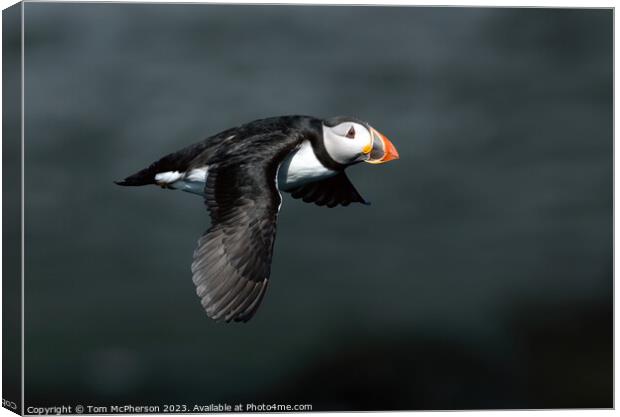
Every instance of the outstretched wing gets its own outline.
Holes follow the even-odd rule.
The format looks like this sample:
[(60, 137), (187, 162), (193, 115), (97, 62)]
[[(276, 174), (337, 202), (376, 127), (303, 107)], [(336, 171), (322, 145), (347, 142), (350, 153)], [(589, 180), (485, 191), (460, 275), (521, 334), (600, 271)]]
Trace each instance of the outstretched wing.
[(241, 148), (234, 146), (228, 149), (209, 165), (207, 181), (205, 187), (205, 201), (211, 217), (211, 226), (199, 240), (192, 265), (193, 280), (202, 304), (209, 316), (216, 320), (233, 321), (247, 321), (253, 316), (261, 301), (268, 286), (277, 219), (281, 198), (276, 184), (277, 168), (284, 157), (296, 145), (295, 141), (285, 137), (262, 137), (246, 139), (242, 147), (251, 146), (252, 152), (241, 152)]
[(347, 206), (351, 203), (356, 202), (368, 205), (369, 203), (357, 191), (344, 172), (341, 172), (336, 175), (323, 180), (312, 182), (298, 187), (291, 190), (291, 196), (297, 199), (301, 198), (305, 202), (314, 203), (320, 206), (327, 206), (332, 208), (338, 205)]

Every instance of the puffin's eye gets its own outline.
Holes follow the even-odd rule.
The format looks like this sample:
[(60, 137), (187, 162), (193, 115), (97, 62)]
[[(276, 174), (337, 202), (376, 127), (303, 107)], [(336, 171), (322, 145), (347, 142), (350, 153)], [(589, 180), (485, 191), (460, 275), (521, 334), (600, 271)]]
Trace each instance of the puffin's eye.
[(355, 136), (355, 130), (353, 126), (348, 130), (348, 131), (345, 136), (348, 138), (353, 139)]

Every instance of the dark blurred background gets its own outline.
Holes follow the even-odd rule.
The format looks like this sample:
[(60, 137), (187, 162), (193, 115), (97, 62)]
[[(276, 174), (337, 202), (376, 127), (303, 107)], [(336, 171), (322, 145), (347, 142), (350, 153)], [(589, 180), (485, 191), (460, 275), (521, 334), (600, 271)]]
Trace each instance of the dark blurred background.
[[(581, 10), (389, 7), (340, 7), (26, 3), (25, 12), (26, 349), (25, 353), (26, 405), (91, 404), (206, 404), (220, 402), (295, 402), (312, 404), (315, 410), (612, 407), (612, 10)], [(395, 142), (402, 160), (382, 166), (357, 166), (349, 171), (353, 181), (372, 205), (333, 209), (321, 208), (285, 197), (280, 218), (270, 288), (257, 316), (246, 325), (213, 323), (203, 312), (191, 281), (190, 265), (196, 240), (210, 223), (201, 199), (192, 195), (155, 188), (126, 189), (112, 183), (172, 151), (245, 121), (281, 114), (350, 115), (365, 119)]]

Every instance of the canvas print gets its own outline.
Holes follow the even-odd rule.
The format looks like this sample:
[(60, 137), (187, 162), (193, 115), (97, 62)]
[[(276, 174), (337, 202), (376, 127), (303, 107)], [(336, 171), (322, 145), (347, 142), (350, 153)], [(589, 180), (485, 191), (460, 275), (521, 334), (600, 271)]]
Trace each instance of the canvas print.
[(3, 11), (3, 407), (19, 414), (86, 414), (612, 408), (613, 404), (613, 9), (372, 6), (24, 2)]

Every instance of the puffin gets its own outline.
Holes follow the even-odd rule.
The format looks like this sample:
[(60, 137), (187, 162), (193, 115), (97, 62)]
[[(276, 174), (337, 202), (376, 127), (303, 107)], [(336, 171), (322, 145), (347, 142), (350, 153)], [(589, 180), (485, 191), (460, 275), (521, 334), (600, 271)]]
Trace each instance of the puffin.
[(232, 322), (246, 322), (254, 316), (265, 294), (269, 281), (278, 214), (282, 203), (281, 192), (288, 193), (294, 198), (325, 207), (347, 206), (353, 203), (369, 204), (358, 192), (345, 173), (345, 168), (358, 163), (380, 164), (400, 158), (396, 148), (386, 137), (364, 121), (351, 117), (341, 116), (322, 119), (309, 116), (292, 115), (260, 119), (223, 131), (161, 158), (147, 167), (115, 183), (122, 186), (136, 186), (155, 185), (165, 189), (185, 191), (202, 197), (211, 219), (211, 225), (198, 241), (191, 267), (193, 282), (202, 305), (208, 316), (217, 321)]

